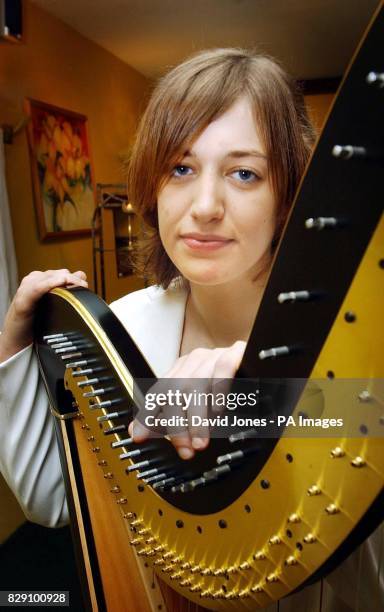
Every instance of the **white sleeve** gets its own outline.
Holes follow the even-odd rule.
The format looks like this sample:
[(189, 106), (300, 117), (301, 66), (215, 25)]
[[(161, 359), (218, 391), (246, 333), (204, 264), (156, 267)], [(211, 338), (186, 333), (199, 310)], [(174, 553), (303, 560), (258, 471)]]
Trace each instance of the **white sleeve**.
[(65, 491), (53, 419), (50, 413), (48, 398), (40, 375), (36, 356), (31, 345), (0, 364), (0, 470), (19, 502), (27, 518), (32, 521), (50, 527), (57, 527), (66, 524), (69, 520)]

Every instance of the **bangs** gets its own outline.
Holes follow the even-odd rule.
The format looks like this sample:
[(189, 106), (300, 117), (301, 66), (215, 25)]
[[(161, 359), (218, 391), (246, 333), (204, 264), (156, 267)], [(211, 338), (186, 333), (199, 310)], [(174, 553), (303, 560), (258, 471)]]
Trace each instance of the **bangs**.
[[(246, 58), (240, 56), (237, 63), (233, 64), (233, 58), (228, 58), (226, 62), (221, 61), (208, 66), (203, 64), (200, 68), (194, 61), (187, 62), (172, 71), (160, 84), (152, 106), (156, 108), (156, 113), (152, 114), (152, 124), (148, 122), (148, 128), (152, 133), (152, 145), (155, 151), (158, 177), (162, 179), (170, 170), (182, 153), (200, 134), (210, 123), (228, 110), (243, 93), (244, 83)], [(150, 114), (155, 108), (148, 108)]]

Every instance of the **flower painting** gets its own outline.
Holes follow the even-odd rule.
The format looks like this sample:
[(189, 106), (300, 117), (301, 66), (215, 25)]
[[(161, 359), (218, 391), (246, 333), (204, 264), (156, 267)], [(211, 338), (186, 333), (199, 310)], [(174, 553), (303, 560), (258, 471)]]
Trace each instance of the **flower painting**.
[(26, 103), (26, 109), (31, 119), (28, 128), (28, 137), (31, 157), (34, 194), (40, 235), (41, 239), (60, 237), (66, 234), (80, 234), (90, 232), (95, 203), (95, 193), (87, 133), (87, 120), (85, 116), (34, 100), (28, 99)]

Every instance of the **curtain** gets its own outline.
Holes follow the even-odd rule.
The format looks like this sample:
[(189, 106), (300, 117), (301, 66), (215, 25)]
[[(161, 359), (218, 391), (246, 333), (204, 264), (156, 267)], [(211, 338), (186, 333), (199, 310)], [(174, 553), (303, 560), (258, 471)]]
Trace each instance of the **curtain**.
[(5, 168), (5, 159), (3, 137), (3, 132), (0, 127), (0, 328), (1, 330), (6, 312), (18, 285), (18, 279), (17, 268), (12, 229), (6, 185)]

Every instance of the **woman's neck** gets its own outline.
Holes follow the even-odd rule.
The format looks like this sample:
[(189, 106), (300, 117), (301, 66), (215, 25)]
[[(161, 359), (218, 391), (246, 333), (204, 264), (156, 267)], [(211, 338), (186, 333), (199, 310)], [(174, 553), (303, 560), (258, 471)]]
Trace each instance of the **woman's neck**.
[(268, 274), (268, 270), (254, 279), (241, 279), (221, 285), (209, 286), (190, 284), (190, 292), (187, 302), (181, 354), (185, 354), (198, 347), (212, 348), (229, 346), (239, 339), (247, 341), (262, 298)]

